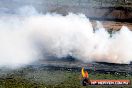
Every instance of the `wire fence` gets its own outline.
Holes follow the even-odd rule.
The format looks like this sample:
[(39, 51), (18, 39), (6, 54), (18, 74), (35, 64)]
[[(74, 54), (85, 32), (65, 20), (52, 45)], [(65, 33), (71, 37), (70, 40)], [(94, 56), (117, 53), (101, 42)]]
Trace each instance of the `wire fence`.
[(87, 6), (91, 7), (100, 6), (113, 6), (123, 4), (125, 4), (126, 1), (131, 1), (129, 0), (53, 0), (51, 1), (56, 1), (57, 6), (64, 5), (68, 5), (72, 6), (70, 5), (75, 6)]

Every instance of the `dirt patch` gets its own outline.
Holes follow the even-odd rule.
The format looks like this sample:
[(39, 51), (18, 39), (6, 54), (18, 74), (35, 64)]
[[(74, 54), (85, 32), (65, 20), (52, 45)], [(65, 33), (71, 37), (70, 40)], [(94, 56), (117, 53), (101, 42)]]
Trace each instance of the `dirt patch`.
[[(124, 26), (127, 26), (131, 31), (132, 29), (132, 23), (125, 22), (121, 22), (109, 21), (100, 21), (103, 25), (105, 29), (109, 31), (109, 30), (112, 31), (117, 31), (121, 29), (123, 25)], [(92, 22), (93, 27), (96, 27), (96, 21), (95, 20), (93, 21)]]

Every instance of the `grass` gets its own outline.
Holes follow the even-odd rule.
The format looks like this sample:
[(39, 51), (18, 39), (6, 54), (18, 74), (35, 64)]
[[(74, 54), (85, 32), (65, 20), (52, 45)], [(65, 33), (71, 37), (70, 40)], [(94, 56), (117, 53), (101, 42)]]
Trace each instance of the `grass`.
[[(20, 71), (14, 71), (0, 77), (0, 88), (95, 88), (95, 86), (91, 86), (83, 87), (81, 84), (81, 76), (80, 72), (74, 71), (69, 71), (53, 70), (39, 70), (41, 69), (33, 71), (29, 70), (25, 70), (24, 72), (19, 70)], [(132, 76), (130, 75), (125, 76), (127, 75), (112, 74), (103, 74), (91, 72), (89, 75), (90, 79), (130, 79), (132, 82)], [(96, 86), (96, 88), (132, 88), (132, 86)]]

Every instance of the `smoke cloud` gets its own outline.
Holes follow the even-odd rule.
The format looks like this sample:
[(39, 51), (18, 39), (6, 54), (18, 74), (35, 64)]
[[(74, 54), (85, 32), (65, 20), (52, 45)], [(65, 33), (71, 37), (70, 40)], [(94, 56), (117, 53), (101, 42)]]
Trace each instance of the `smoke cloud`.
[(70, 14), (66, 16), (64, 16), (57, 14), (41, 14), (36, 11), (33, 7), (25, 7), (18, 9), (15, 14), (10, 14), (2, 15), (0, 18), (0, 66), (3, 67), (3, 66), (10, 67), (18, 67), (29, 64), (40, 59), (47, 59), (47, 56), (53, 56), (59, 58), (65, 57), (69, 55), (74, 57), (79, 60), (86, 62), (98, 61), (100, 62), (121, 63), (119, 64), (126, 63), (130, 63), (131, 60), (132, 62), (132, 32), (125, 26), (122, 27), (121, 30), (115, 33), (110, 38), (110, 34), (105, 30), (100, 22), (97, 22), (97, 26), (96, 30), (94, 30), (91, 23), (88, 18), (84, 17), (86, 16), (82, 14), (75, 15), (77, 14), (68, 13)]

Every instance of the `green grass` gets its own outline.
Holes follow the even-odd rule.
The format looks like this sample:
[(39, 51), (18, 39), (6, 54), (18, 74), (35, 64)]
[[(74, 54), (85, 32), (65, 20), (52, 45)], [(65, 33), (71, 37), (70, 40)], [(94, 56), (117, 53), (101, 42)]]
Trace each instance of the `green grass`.
[[(32, 71), (25, 70), (24, 72), (20, 71), (11, 72), (11, 73), (5, 75), (0, 77), (0, 88), (132, 88), (132, 86), (98, 86), (94, 87), (96, 86), (91, 86), (83, 87), (81, 84), (81, 76), (80, 72), (68, 71), (53, 70), (53, 71), (46, 70)], [(95, 73), (93, 72), (89, 74), (90, 79), (130, 79), (132, 82), (132, 76), (130, 75), (122, 75), (116, 74), (118, 75), (112, 74), (105, 74)]]

